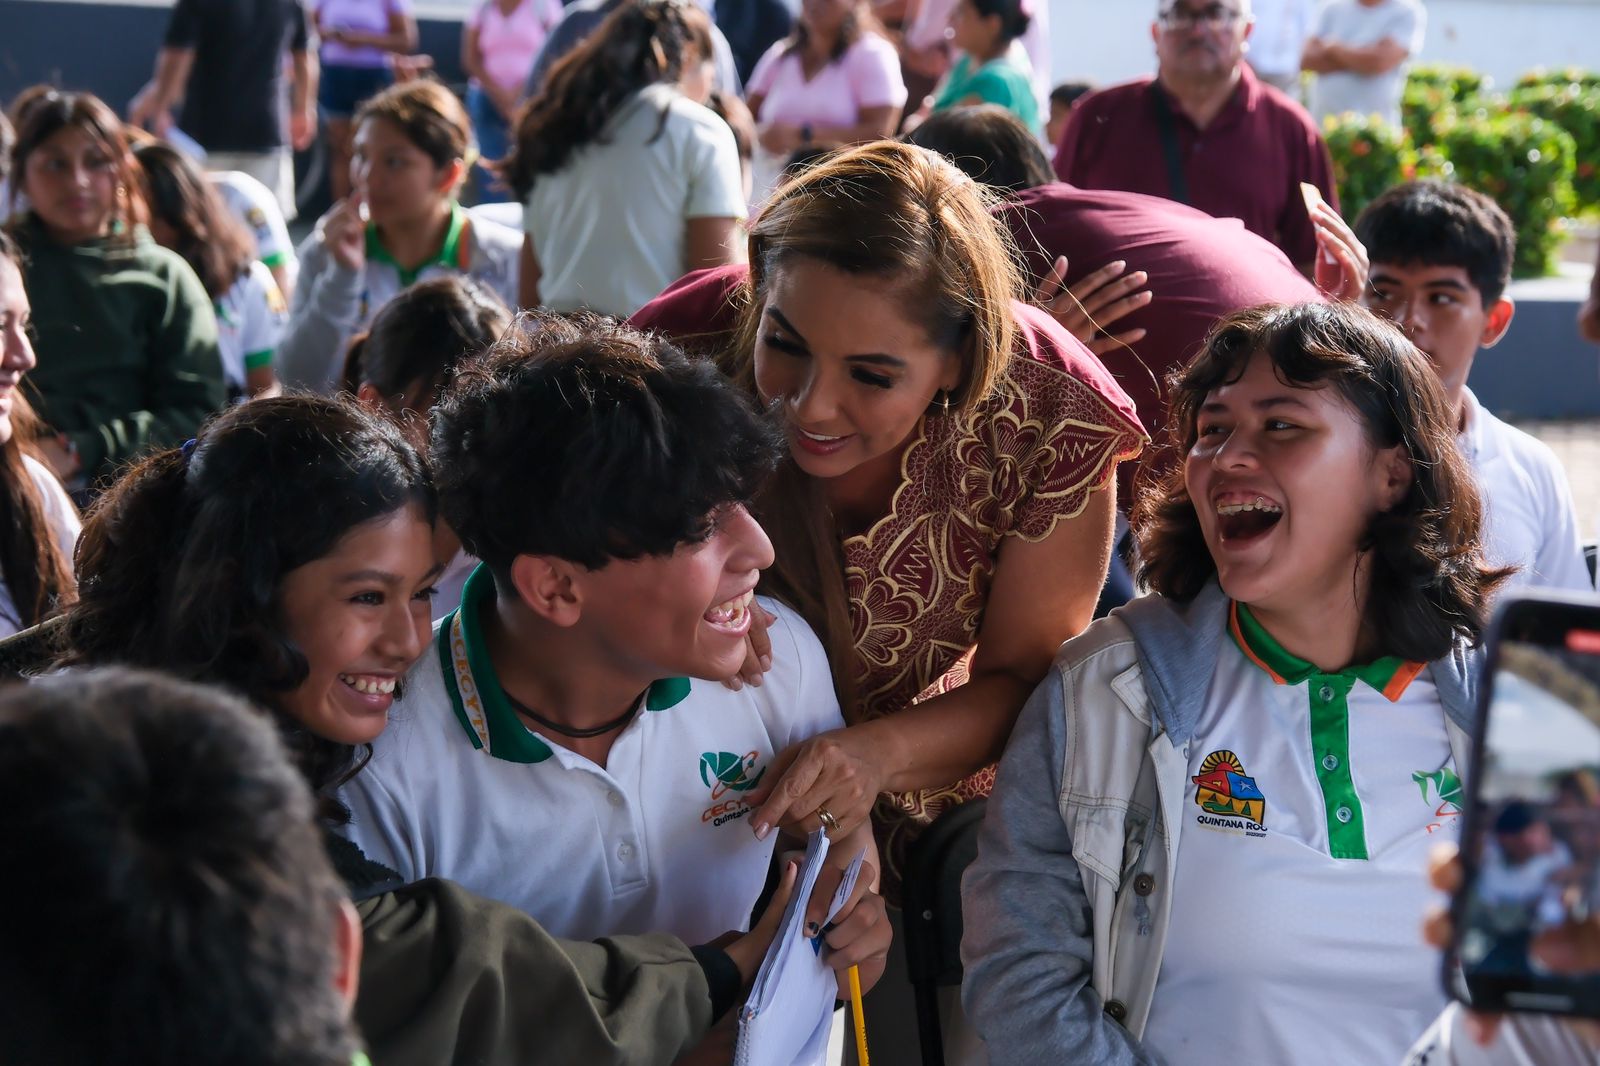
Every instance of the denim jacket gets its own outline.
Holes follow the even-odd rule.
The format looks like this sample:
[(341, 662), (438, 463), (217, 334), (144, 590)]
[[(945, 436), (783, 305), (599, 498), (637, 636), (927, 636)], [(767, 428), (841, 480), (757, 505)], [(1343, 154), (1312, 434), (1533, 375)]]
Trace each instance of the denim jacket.
[[(1187, 604), (1152, 595), (1135, 600), (1066, 643), (1020, 716), (999, 770), (974, 863), (963, 880), (963, 1003), (995, 1062), (1071, 1061), (1084, 1066), (1162, 1062), (1140, 1043), (1159, 973), (1168, 927), (1171, 887), (1187, 779), (1189, 747), (1225, 637), (1226, 597), (1214, 582)], [(1478, 655), (1463, 645), (1427, 667), (1446, 714), (1450, 745), (1458, 768), (1468, 768)]]

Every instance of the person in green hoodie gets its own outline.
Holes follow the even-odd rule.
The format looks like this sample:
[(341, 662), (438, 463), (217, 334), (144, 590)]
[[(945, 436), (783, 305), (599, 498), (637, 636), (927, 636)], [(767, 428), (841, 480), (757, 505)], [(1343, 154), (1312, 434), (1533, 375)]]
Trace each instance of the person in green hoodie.
[(70, 487), (91, 486), (142, 452), (192, 438), (204, 418), (227, 401), (214, 312), (203, 285), (183, 258), (157, 245), (145, 228), (132, 156), (116, 113), (92, 94), (64, 92), (41, 86), (22, 93), (11, 110), (18, 137), (12, 151), (15, 208), (24, 197), (28, 208), (11, 220), (12, 234), (22, 248), (40, 365), (30, 378), (39, 415), (49, 429), (40, 446), (46, 461)]

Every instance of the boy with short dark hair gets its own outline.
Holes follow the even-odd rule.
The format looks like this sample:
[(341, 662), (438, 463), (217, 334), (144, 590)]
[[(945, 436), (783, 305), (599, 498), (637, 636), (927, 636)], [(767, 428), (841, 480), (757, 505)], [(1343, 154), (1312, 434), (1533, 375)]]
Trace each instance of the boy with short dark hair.
[(152, 673), (106, 669), (44, 678), (0, 693), (0, 852), (7, 866), (0, 893), (0, 1060), (13, 1066), (344, 1066), (366, 1061), (349, 1020), (361, 954), (361, 924), (324, 852), (309, 791), (264, 717), (225, 693)]
[(1569, 483), (1557, 459), (1547, 446), (1496, 417), (1480, 405), (1466, 383), (1477, 352), (1498, 343), (1510, 327), (1515, 307), (1506, 295), (1515, 251), (1514, 228), (1503, 210), (1489, 197), (1459, 184), (1431, 180), (1406, 183), (1387, 191), (1364, 210), (1354, 229), (1370, 254), (1371, 272), (1362, 303), (1395, 322), (1432, 362), (1457, 413), (1461, 445), (1478, 478), (1486, 510), (1486, 553), (1492, 563), (1520, 567), (1515, 584), (1593, 592), (1582, 551)]
[[(767, 877), (774, 839), (758, 840), (748, 827), (749, 797), (787, 746), (843, 724), (822, 645), (795, 612), (753, 596), (760, 571), (772, 562), (772, 546), (745, 506), (773, 467), (780, 446), (771, 427), (710, 363), (690, 360), (666, 342), (603, 319), (524, 318), (483, 363), (463, 371), (433, 414), (433, 451), (442, 517), (482, 564), (465, 585), (461, 607), (438, 624), (435, 644), (406, 678), (406, 694), (368, 764), (344, 791), (355, 814), (350, 832), (366, 853), (411, 879), (439, 875), (523, 909), (560, 937), (662, 931), (703, 942), (746, 924)], [(744, 662), (755, 611), (770, 617), (771, 664), (760, 685), (725, 687)], [(833, 843), (841, 866), (871, 841), (866, 824)]]

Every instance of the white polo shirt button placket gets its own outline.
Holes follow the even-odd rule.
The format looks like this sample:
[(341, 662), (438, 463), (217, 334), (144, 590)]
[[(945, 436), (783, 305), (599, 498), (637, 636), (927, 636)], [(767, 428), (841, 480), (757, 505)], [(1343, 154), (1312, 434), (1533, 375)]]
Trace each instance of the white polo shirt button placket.
[(1144, 1044), (1172, 1062), (1195, 1061), (1209, 1049), (1226, 1046), (1233, 1061), (1283, 1063), (1396, 1061), (1442, 1007), (1436, 956), (1415, 931), (1431, 895), (1425, 876), (1427, 852), (1435, 842), (1457, 837), (1459, 788), (1442, 707), (1422, 664), (1390, 658), (1327, 673), (1285, 651), (1242, 605), (1234, 604), (1214, 677), (1189, 745), (1190, 775), (1171, 886), (1170, 929)]

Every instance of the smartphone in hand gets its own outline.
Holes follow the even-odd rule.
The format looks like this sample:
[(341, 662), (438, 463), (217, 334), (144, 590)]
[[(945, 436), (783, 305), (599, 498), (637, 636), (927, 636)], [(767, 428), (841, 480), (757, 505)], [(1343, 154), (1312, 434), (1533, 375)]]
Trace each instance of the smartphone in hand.
[(1540, 954), (1540, 937), (1574, 924), (1600, 920), (1600, 600), (1531, 595), (1504, 601), (1490, 634), (1487, 666), (1482, 681), (1472, 769), (1463, 803), (1467, 817), (1461, 846), (1466, 880), (1452, 905), (1456, 941), (1445, 970), (1446, 991), (1475, 1010), (1487, 1012), (1523, 1011), (1600, 1017), (1600, 972), (1555, 971)]

